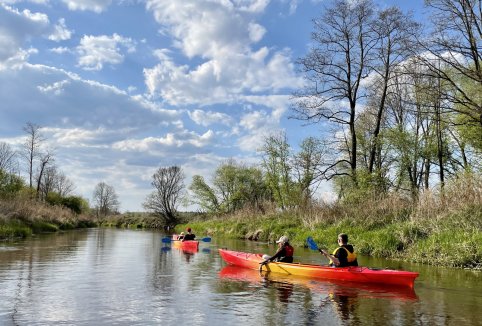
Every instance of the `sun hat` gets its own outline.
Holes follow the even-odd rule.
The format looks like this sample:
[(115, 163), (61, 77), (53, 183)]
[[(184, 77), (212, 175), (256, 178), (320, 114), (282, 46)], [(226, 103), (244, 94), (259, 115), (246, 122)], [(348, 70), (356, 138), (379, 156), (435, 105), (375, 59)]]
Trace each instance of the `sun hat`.
[(289, 242), (289, 238), (286, 236), (281, 236), (278, 241), (275, 242), (278, 243), (284, 243)]

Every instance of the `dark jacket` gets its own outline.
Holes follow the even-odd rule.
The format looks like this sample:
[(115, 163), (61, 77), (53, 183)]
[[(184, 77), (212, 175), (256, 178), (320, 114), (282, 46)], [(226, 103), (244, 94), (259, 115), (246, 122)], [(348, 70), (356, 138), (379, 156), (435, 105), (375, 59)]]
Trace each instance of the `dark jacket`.
[(288, 243), (286, 243), (280, 248), (279, 248), (275, 255), (270, 258), (269, 261), (292, 263), (293, 261), (293, 256), (294, 250), (292, 246)]
[(184, 241), (191, 240), (195, 240), (195, 236), (196, 238), (195, 234), (189, 233), (188, 233), (184, 235), (184, 239), (183, 239)]

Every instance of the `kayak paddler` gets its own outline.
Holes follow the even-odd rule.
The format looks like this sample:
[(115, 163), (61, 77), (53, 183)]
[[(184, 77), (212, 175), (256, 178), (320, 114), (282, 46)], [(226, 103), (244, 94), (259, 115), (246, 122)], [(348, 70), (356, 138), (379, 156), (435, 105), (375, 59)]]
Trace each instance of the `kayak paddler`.
[(334, 267), (339, 267), (358, 266), (357, 256), (352, 245), (348, 244), (348, 235), (344, 233), (339, 234), (337, 239), (339, 247), (334, 250), (332, 254), (329, 254), (326, 250), (319, 249), (320, 253), (329, 259), (330, 259), (330, 265)]
[(195, 240), (196, 235), (192, 233), (192, 229), (189, 227), (185, 230), (188, 232), (184, 235), (184, 239), (183, 237), (182, 241)]
[(293, 261), (294, 248), (289, 244), (289, 238), (286, 236), (281, 236), (278, 241), (275, 242), (278, 244), (278, 249), (277, 251), (273, 256), (263, 255), (263, 259), (264, 259), (260, 264), (262, 265), (261, 266), (268, 263), (269, 262), (274, 261), (279, 262), (292, 263)]

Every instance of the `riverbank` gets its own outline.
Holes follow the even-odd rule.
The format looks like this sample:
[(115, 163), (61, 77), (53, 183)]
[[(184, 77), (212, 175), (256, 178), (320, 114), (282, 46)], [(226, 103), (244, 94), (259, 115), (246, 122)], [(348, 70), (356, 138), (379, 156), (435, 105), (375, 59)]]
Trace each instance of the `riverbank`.
[(25, 238), (34, 234), (49, 232), (57, 232), (61, 230), (66, 230), (78, 228), (93, 227), (97, 226), (98, 224), (95, 218), (86, 214), (77, 214), (65, 207), (49, 205), (38, 201), (24, 198), (14, 198), (10, 199), (0, 199), (0, 240), (8, 240), (18, 238)]
[[(395, 194), (379, 199), (367, 199), (359, 202), (355, 205), (338, 203), (321, 205), (308, 210), (280, 212), (275, 211), (263, 215), (244, 211), (231, 216), (213, 217), (209, 219), (190, 221), (189, 225), (199, 236), (204, 235), (243, 238), (258, 241), (273, 242), (282, 235), (287, 235), (294, 246), (305, 246), (307, 237), (311, 235), (321, 248), (332, 250), (337, 246), (336, 241), (338, 233), (349, 233), (350, 240), (359, 254), (441, 266), (476, 269), (482, 269), (482, 183), (480, 178), (460, 180), (446, 187), (443, 194), (426, 191), (416, 203)], [(176, 231), (180, 232), (186, 228), (187, 224), (177, 226)]]

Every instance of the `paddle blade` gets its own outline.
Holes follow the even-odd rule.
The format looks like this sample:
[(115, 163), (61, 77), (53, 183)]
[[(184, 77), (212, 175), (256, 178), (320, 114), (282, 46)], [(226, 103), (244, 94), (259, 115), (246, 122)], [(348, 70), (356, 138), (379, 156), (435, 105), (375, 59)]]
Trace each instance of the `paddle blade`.
[(319, 250), (319, 249), (316, 243), (311, 236), (307, 238), (307, 241), (306, 239), (308, 245), (311, 250)]
[(211, 238), (209, 237), (205, 237), (201, 239), (201, 241), (206, 242), (211, 242)]
[(166, 237), (161, 239), (162, 243), (171, 243), (171, 238)]

